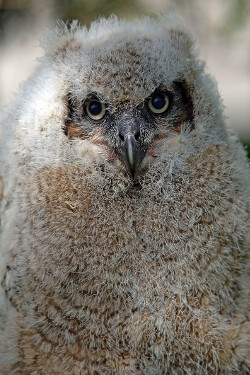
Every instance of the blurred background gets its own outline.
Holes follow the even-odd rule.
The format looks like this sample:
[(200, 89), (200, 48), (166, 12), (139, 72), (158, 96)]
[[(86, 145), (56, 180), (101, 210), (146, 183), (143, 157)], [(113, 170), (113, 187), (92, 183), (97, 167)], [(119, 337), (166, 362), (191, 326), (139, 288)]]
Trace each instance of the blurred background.
[(241, 140), (250, 147), (250, 0), (212, 0), (208, 1), (198, 0), (81, 0), (0, 0), (0, 110), (4, 112), (13, 95), (18, 89), (19, 84), (29, 76), (30, 76), (38, 63), (37, 58), (44, 53), (39, 45), (39, 40), (48, 28), (54, 27), (58, 19), (66, 21), (77, 19), (83, 24), (89, 25), (91, 21), (97, 17), (115, 14), (120, 17), (132, 18), (143, 15), (155, 15), (161, 12), (171, 11), (182, 16), (187, 24), (192, 29), (200, 50), (202, 58), (206, 59), (209, 70), (217, 79), (220, 92), (224, 101), (229, 126), (237, 132)]

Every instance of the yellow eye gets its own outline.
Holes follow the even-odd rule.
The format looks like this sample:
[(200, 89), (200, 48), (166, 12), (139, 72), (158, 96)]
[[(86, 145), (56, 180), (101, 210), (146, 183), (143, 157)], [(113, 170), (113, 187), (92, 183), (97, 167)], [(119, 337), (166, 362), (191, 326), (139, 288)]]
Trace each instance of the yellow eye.
[(150, 98), (148, 102), (148, 107), (150, 110), (152, 112), (156, 114), (160, 114), (166, 111), (169, 106), (169, 98), (167, 94), (163, 93), (159, 93), (155, 92)]
[(97, 100), (93, 100), (89, 102), (88, 102), (86, 106), (86, 112), (89, 117), (90, 118), (94, 120), (101, 120), (104, 116), (106, 112), (106, 108), (105, 104)]

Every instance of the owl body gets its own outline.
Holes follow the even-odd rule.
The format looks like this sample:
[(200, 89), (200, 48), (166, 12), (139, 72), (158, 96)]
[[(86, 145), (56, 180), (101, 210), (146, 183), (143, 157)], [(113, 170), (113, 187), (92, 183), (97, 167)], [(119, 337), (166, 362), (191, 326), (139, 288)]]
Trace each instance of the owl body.
[(146, 19), (132, 23), (111, 18), (94, 23), (88, 31), (73, 24), (70, 29), (62, 27), (50, 34), (45, 46), (46, 54), (40, 68), (25, 86), (14, 113), (10, 114), (5, 124), (9, 131), (2, 171), (4, 190), (2, 205), (2, 245), (1, 283), (5, 304), (0, 340), (0, 374), (102, 374), (125, 375), (218, 374), (249, 374), (249, 312), (250, 178), (249, 166), (243, 149), (229, 134), (225, 126), (221, 102), (215, 84), (198, 58), (189, 33), (176, 18), (169, 17), (156, 20)]

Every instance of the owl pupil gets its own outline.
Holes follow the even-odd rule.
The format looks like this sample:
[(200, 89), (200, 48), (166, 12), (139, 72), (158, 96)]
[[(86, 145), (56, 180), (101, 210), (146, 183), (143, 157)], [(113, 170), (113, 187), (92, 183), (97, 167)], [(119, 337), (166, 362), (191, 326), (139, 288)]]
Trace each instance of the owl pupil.
[(165, 106), (166, 102), (166, 100), (164, 96), (160, 94), (155, 95), (152, 99), (152, 104), (155, 109), (161, 109)]
[(99, 115), (102, 111), (102, 107), (101, 103), (97, 101), (94, 101), (89, 104), (89, 112), (94, 116), (95, 116)]

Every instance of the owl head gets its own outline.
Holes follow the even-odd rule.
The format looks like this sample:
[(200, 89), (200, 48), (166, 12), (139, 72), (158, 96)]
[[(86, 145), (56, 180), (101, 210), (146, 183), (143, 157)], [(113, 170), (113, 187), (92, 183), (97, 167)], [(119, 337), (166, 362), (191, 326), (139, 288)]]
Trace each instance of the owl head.
[(99, 165), (99, 173), (109, 170), (108, 174), (122, 174), (128, 181), (135, 181), (146, 173), (165, 163), (163, 170), (167, 170), (176, 155), (184, 159), (193, 153), (203, 149), (206, 143), (216, 142), (224, 142), (226, 137), (220, 99), (214, 82), (206, 71), (204, 63), (200, 61), (191, 35), (181, 21), (172, 16), (155, 19), (145, 18), (132, 23), (112, 17), (108, 19), (102, 19), (92, 24), (89, 30), (73, 22), (70, 28), (62, 24), (49, 33), (44, 43), (46, 53), (38, 70), (25, 87), (26, 94), (21, 98), (18, 132), (22, 132), (23, 152), (35, 166), (51, 164), (76, 165), (91, 169)]

